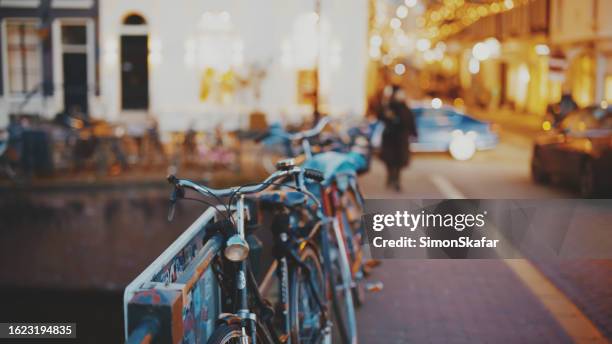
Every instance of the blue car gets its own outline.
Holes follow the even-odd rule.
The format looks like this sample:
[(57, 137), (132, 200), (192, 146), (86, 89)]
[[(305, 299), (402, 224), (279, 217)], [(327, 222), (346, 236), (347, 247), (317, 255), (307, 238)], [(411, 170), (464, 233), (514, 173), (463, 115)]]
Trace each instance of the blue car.
[(452, 108), (446, 107), (438, 109), (427, 107), (416, 107), (411, 109), (414, 113), (418, 132), (418, 139), (411, 143), (411, 150), (415, 152), (449, 152), (454, 159), (461, 160), (467, 160), (471, 158), (476, 151), (491, 149), (497, 145), (498, 141), (498, 135), (492, 128), (491, 124), (475, 119)]

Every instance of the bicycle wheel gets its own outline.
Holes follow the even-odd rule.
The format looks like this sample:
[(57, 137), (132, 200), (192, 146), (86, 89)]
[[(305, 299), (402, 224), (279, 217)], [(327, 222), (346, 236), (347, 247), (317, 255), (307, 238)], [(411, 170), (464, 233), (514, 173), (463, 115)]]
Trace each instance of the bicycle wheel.
[(344, 193), (342, 200), (343, 204), (341, 217), (343, 230), (347, 236), (351, 270), (351, 274), (353, 278), (353, 285), (352, 290), (355, 307), (361, 307), (365, 301), (365, 291), (363, 285), (363, 279), (365, 274), (364, 267), (364, 259), (362, 246), (364, 233), (363, 226), (361, 222), (361, 217), (363, 210), (357, 199), (357, 196), (351, 188)]
[[(241, 344), (242, 327), (239, 323), (225, 324), (225, 323), (218, 326), (208, 339), (207, 344)], [(269, 341), (264, 341), (260, 334), (258, 328), (257, 337), (257, 343), (266, 343)], [(249, 337), (249, 344), (251, 341)]]
[(299, 256), (308, 269), (297, 266), (291, 271), (290, 280), (290, 318), (292, 331), (291, 332), (292, 343), (329, 343), (331, 340), (330, 334), (324, 332), (327, 325), (323, 316), (323, 310), (318, 302), (325, 303), (325, 298), (324, 294), (325, 284), (323, 272), (317, 253), (311, 248), (306, 246)]
[(218, 326), (207, 341), (208, 344), (239, 344), (242, 332), (242, 328), (240, 324), (223, 324)]
[[(349, 264), (344, 243), (328, 236), (324, 234), (322, 242), (323, 261), (328, 277), (328, 294), (327, 299), (332, 301), (333, 310), (335, 322), (333, 343), (339, 342), (347, 344), (353, 344), (357, 343), (357, 334), (354, 302), (351, 289), (352, 281)], [(334, 224), (334, 234), (335, 238), (340, 238), (338, 231), (341, 229)]]

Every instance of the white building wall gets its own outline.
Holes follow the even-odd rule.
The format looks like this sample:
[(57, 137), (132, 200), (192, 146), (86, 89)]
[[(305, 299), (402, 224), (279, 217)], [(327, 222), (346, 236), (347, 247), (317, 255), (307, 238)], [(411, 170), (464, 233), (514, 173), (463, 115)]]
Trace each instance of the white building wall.
[[(179, 2), (168, 0), (100, 0), (101, 88), (105, 117), (111, 120), (123, 120), (135, 116), (121, 111), (120, 37), (123, 17), (130, 13), (139, 13), (147, 20), (150, 39), (149, 49), (155, 51), (155, 57), (150, 59), (149, 83), (150, 89), (150, 112), (158, 117), (162, 130), (182, 130), (192, 124), (201, 129), (209, 128), (221, 123), (228, 128), (247, 124), (247, 114), (256, 107), (250, 92), (236, 96), (233, 104), (221, 105), (201, 101), (199, 96), (202, 73), (201, 68), (192, 66), (185, 62), (188, 41), (198, 34), (198, 24), (205, 12), (228, 12), (238, 35), (242, 39), (244, 65), (256, 62), (261, 64), (270, 63), (262, 88), (260, 109), (267, 113), (270, 120), (305, 116), (312, 110), (297, 105), (297, 61), (301, 56), (287, 56), (287, 41), (294, 52), (313, 42), (295, 42), (295, 24), (299, 17), (314, 12), (315, 1), (260, 0), (256, 1), (228, 0), (183, 0)], [(332, 114), (363, 113), (365, 101), (365, 77), (367, 58), (367, 0), (331, 0), (322, 2), (322, 52), (329, 51), (328, 44), (333, 43), (333, 57), (323, 56), (320, 61), (322, 94), (321, 99)]]

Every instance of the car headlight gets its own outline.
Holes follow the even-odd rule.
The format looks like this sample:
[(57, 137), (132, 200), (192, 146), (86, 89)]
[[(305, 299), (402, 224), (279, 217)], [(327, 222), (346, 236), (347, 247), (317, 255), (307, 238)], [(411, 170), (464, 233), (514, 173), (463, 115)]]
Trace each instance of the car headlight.
[(463, 131), (459, 129), (456, 129), (451, 132), (451, 136), (455, 138), (455, 137), (459, 137), (463, 136)]
[(457, 160), (464, 161), (469, 159), (475, 154), (476, 150), (476, 146), (474, 140), (466, 135), (462, 135), (453, 138), (450, 143), (449, 147), (449, 151), (452, 157)]

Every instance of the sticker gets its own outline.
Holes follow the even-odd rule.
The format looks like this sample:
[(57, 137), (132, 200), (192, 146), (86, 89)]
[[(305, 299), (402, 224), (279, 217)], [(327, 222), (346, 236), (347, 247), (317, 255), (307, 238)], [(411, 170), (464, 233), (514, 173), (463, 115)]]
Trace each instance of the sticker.
[(243, 289), (246, 287), (246, 279), (245, 274), (243, 271), (239, 271), (238, 275), (237, 284), (238, 289), (242, 290)]

